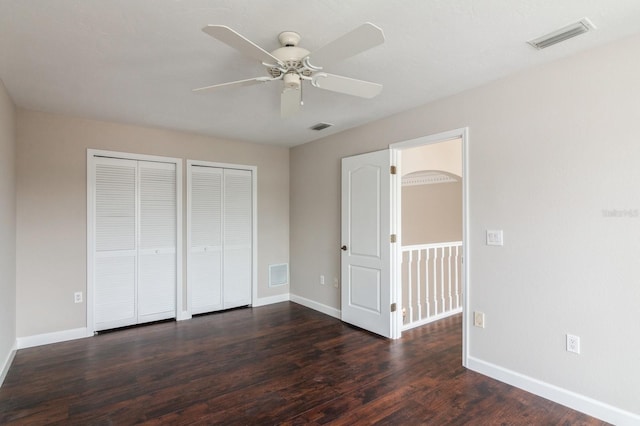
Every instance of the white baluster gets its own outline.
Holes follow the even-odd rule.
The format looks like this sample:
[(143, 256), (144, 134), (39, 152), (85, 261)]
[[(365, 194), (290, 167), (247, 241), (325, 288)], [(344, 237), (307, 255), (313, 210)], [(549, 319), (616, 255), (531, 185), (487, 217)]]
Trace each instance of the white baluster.
[(408, 255), (408, 265), (409, 263), (408, 272), (408, 311), (407, 322), (409, 323), (413, 322), (413, 310), (412, 293), (413, 281), (412, 277), (413, 261), (413, 252), (409, 250)]
[(451, 272), (452, 252), (453, 247), (449, 246), (447, 250), (448, 254), (447, 260), (448, 266), (448, 306), (449, 310), (453, 310), (452, 291), (452, 276)]
[(455, 250), (455, 290), (456, 308), (460, 307), (461, 303), (459, 295), (459, 280), (458, 273), (460, 265), (459, 264), (459, 250), (458, 252), (459, 247), (460, 246), (456, 245)]
[(429, 288), (429, 263), (430, 255), (429, 257), (430, 249), (426, 247), (425, 253), (426, 251), (425, 266), (425, 297), (426, 317), (429, 318), (430, 316), (430, 311)]
[(441, 301), (441, 313), (442, 313), (446, 310), (445, 301), (445, 293), (444, 286), (445, 282), (444, 271), (444, 247), (441, 248), (440, 268), (440, 272), (441, 295), (440, 293)]
[(438, 315), (438, 294), (437, 289), (438, 285), (437, 280), (437, 265), (438, 249), (434, 247), (433, 268), (433, 288), (434, 294), (433, 292), (434, 306), (434, 315)]
[(417, 319), (420, 320), (422, 319), (421, 288), (421, 276), (420, 272), (421, 262), (421, 254), (422, 252), (419, 248), (417, 251), (417, 256), (416, 279), (416, 286), (417, 288), (416, 293), (417, 315)]

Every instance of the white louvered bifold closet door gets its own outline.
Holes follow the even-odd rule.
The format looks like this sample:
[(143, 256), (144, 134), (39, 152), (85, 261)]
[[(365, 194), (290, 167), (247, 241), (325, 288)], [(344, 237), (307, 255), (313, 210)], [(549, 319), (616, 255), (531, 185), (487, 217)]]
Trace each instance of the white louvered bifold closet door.
[(190, 179), (190, 205), (189, 209), (190, 237), (188, 283), (190, 291), (191, 314), (197, 314), (247, 305), (251, 303), (252, 268), (252, 211), (253, 205), (252, 172), (248, 170), (241, 170), (195, 165), (189, 167)]
[(137, 320), (136, 281), (137, 258), (136, 235), (136, 201), (137, 161), (107, 158), (95, 158), (95, 225), (94, 280), (94, 320), (96, 330), (101, 330), (135, 324)]
[(98, 331), (151, 321), (176, 317), (177, 256), (177, 207), (176, 164), (101, 157), (94, 157), (95, 172), (94, 181), (95, 216), (94, 281), (94, 329)]
[(139, 260), (138, 283), (138, 322), (140, 323), (175, 317), (176, 313), (176, 178), (176, 164), (139, 161), (139, 239), (138, 252)]
[(223, 219), (224, 228), (223, 281), (224, 309), (251, 304), (252, 255), (252, 171), (242, 170), (224, 169), (224, 188)]
[(222, 299), (222, 191), (223, 169), (217, 168), (197, 166), (190, 166), (191, 178), (191, 237), (189, 275), (189, 282), (191, 294), (191, 314), (197, 314), (219, 310), (223, 308)]

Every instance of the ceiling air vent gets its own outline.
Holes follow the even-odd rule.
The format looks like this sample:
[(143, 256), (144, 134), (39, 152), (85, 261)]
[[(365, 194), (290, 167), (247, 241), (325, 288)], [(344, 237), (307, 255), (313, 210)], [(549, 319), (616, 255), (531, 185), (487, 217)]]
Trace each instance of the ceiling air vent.
[(321, 122), (310, 127), (310, 129), (316, 131), (320, 131), (330, 127), (334, 125), (333, 124), (327, 123), (323, 123)]
[(545, 35), (529, 41), (527, 42), (538, 50), (543, 49), (553, 45), (564, 41), (589, 31), (596, 28), (588, 18), (584, 18), (579, 21)]

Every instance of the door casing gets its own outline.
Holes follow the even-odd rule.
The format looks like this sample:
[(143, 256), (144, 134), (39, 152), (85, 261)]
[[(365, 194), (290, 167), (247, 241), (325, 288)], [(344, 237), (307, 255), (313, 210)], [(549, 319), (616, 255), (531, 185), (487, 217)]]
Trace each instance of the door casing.
[[(470, 292), (469, 267), (470, 263), (469, 248), (469, 214), (468, 157), (469, 131), (468, 127), (464, 127), (405, 141), (388, 145), (392, 152), (392, 160), (397, 167), (397, 172), (401, 177), (401, 151), (405, 149), (448, 141), (455, 139), (461, 139), (462, 162), (462, 204), (463, 208), (462, 221), (463, 262), (462, 269), (463, 303), (463, 318), (462, 359), (463, 366), (467, 366), (469, 354), (468, 333), (469, 322)], [(401, 179), (396, 179), (395, 187), (392, 191), (392, 228), (398, 236), (397, 247), (401, 247), (402, 238), (401, 219)], [(395, 271), (392, 288), (395, 293), (396, 301), (402, 301), (401, 286), (401, 271), (400, 267), (401, 257), (401, 251), (396, 249), (396, 254), (392, 258), (392, 270)], [(402, 321), (396, 320), (396, 335), (400, 338)], [(400, 311), (395, 314), (401, 315)]]

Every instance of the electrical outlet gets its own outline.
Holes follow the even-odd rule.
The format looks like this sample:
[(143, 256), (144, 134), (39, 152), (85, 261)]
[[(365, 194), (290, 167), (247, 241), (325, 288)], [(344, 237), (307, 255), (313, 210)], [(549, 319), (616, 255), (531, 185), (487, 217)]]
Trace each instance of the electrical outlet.
[(320, 275), (320, 283), (321, 285), (325, 285), (325, 277), (324, 275)]
[(482, 328), (485, 328), (485, 314), (482, 312), (474, 312), (474, 326)]
[(566, 349), (568, 352), (572, 352), (578, 354), (580, 354), (580, 337), (575, 335), (567, 334), (566, 337)]
[(339, 281), (337, 277), (334, 277), (334, 281), (333, 282), (334, 288), (339, 288)]
[(83, 297), (82, 292), (75, 292), (74, 295), (74, 303), (82, 303), (83, 299)]

